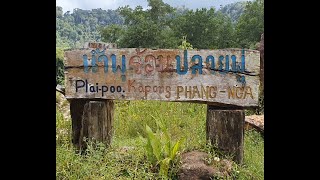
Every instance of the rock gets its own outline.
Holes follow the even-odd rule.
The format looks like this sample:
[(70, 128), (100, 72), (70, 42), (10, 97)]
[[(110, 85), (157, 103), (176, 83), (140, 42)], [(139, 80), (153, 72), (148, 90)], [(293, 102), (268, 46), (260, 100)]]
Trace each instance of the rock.
[(58, 110), (62, 113), (65, 120), (67, 120), (71, 118), (70, 113), (70, 105), (68, 101), (65, 97), (64, 95), (59, 92), (56, 92), (56, 108), (57, 112)]
[(60, 92), (61, 94), (65, 95), (65, 87), (61, 85), (58, 84), (56, 87), (56, 91)]
[(255, 129), (261, 133), (263, 134), (264, 132), (264, 115), (252, 115), (250, 116), (246, 116), (245, 119), (245, 125), (246, 123), (245, 128), (246, 130), (254, 128)]
[(209, 157), (207, 153), (198, 151), (193, 151), (182, 154), (182, 165), (179, 170), (178, 175), (178, 179), (181, 180), (210, 180), (214, 178), (212, 177), (224, 177), (228, 176), (232, 169), (232, 161), (229, 161), (224, 159), (220, 161), (215, 161), (212, 165), (208, 165), (206, 161), (207, 158)]

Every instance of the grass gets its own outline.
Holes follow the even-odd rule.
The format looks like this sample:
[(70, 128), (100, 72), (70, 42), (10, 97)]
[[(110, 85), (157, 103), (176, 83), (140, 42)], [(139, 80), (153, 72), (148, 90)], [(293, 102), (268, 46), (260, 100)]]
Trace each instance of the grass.
[(264, 179), (264, 140), (258, 132), (253, 130), (251, 130), (246, 132), (244, 144), (245, 144), (244, 149), (244, 164), (240, 169), (239, 179)]
[[(167, 125), (171, 137), (174, 141), (184, 136), (185, 140), (181, 150), (184, 152), (196, 149), (207, 152), (205, 127), (206, 113), (206, 105), (190, 103), (186, 103), (150, 101), (115, 101), (114, 134), (111, 146), (107, 149), (101, 144), (96, 148), (90, 145), (85, 156), (77, 154), (73, 148), (71, 141), (71, 120), (63, 118), (62, 112), (57, 108), (56, 124), (57, 128), (56, 133), (56, 178), (59, 179), (120, 179), (162, 179), (158, 174), (150, 170), (151, 165), (146, 159), (143, 143), (139, 137), (140, 134), (145, 137), (145, 124), (149, 125), (153, 129), (157, 129), (156, 121), (160, 121)], [(264, 141), (260, 134), (255, 131), (246, 131), (245, 136), (244, 157), (244, 161), (243, 165), (235, 166), (232, 174), (235, 179), (264, 179)], [(176, 172), (179, 165), (177, 162), (176, 167), (169, 170), (170, 179), (177, 179)]]

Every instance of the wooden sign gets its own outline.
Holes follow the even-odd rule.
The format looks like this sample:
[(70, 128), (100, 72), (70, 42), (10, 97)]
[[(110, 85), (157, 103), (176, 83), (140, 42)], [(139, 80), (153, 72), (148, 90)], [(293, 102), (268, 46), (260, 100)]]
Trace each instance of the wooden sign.
[(135, 100), (187, 101), (192, 102), (212, 103), (220, 105), (226, 104), (246, 107), (258, 105), (260, 61), (260, 52), (255, 50), (231, 49), (207, 50), (149, 49), (123, 48), (125, 49), (107, 49), (91, 47), (80, 49), (65, 52), (65, 73), (66, 99), (112, 99)]

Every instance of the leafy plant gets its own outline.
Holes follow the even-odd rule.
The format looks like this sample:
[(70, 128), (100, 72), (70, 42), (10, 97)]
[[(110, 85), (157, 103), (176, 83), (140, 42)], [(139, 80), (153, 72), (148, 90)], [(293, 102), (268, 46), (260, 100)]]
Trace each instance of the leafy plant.
[[(183, 139), (182, 138), (175, 143), (173, 143), (170, 137), (167, 129), (163, 124), (158, 121), (157, 124), (159, 126), (161, 130), (158, 130), (157, 133), (154, 133), (151, 128), (147, 125), (146, 126), (146, 131), (147, 135), (145, 147), (146, 152), (148, 160), (149, 160), (154, 167), (158, 167), (159, 164), (160, 166), (159, 174), (163, 177), (167, 178), (168, 177), (168, 173), (170, 166), (175, 159), (176, 159), (179, 149), (180, 148), (183, 141)], [(145, 140), (141, 135), (140, 138), (142, 138), (145, 142)]]
[[(131, 179), (160, 179), (164, 177), (159, 174), (160, 164), (154, 169), (150, 168), (150, 162), (146, 156), (146, 137), (144, 143), (136, 133), (143, 131), (142, 136), (147, 137), (145, 132), (146, 124), (154, 131), (160, 128), (155, 121), (160, 121), (167, 126), (170, 137), (176, 141), (182, 136), (186, 138), (178, 151), (190, 151), (197, 150), (206, 152), (211, 155), (206, 160), (208, 164), (212, 164), (216, 163), (215, 156), (224, 159), (223, 155), (219, 157), (219, 153), (206, 143), (206, 111), (207, 106), (203, 104), (176, 102), (146, 101), (129, 101), (115, 100), (115, 104), (114, 135), (111, 146), (107, 148), (107, 152), (98, 149), (85, 155), (81, 155), (73, 148), (71, 135), (72, 131), (72, 124), (70, 118), (62, 118), (65, 111), (57, 105), (56, 124), (57, 133), (56, 148), (56, 176), (58, 180), (75, 179), (120, 179), (124, 180)], [(258, 132), (251, 130), (245, 131), (244, 142), (244, 164), (237, 166), (233, 166), (230, 179), (245, 179), (264, 180), (264, 140)], [(168, 179), (177, 179), (180, 164), (178, 163), (180, 159), (179, 152), (174, 160), (169, 163)], [(158, 136), (158, 132), (154, 135)], [(88, 150), (92, 150), (89, 146)]]
[(58, 84), (63, 85), (64, 83), (64, 66), (63, 62), (64, 54), (64, 49), (62, 48), (56, 48), (56, 84)]
[(178, 46), (179, 49), (183, 49), (184, 50), (189, 49), (193, 49), (193, 47), (191, 43), (187, 42), (186, 36), (183, 36), (182, 43), (182, 44)]

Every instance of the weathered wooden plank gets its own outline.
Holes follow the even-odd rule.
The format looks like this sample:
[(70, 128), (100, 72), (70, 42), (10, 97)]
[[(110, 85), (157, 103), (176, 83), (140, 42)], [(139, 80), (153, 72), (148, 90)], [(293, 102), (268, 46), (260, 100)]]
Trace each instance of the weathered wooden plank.
[[(126, 70), (133, 68), (136, 70), (136, 74), (145, 75), (152, 75), (161, 72), (175, 71), (177, 65), (176, 56), (179, 55), (181, 60), (181, 70), (184, 67), (185, 51), (178, 49), (155, 49), (157, 50), (149, 49), (130, 48), (114, 49), (104, 49), (84, 48), (82, 49), (66, 51), (65, 54), (65, 59), (64, 63), (66, 68), (71, 67), (83, 67), (85, 55), (88, 61), (88, 66), (92, 66), (92, 62), (95, 58), (95, 64), (98, 66), (105, 66), (105, 59), (108, 63), (108, 67), (112, 66), (113, 56), (116, 61), (117, 66), (121, 69), (123, 55), (125, 56)], [(222, 61), (223, 66), (223, 70), (225, 70), (226, 55), (228, 55), (229, 61), (228, 66), (230, 70), (232, 69), (233, 55), (236, 57), (236, 66), (240, 65), (241, 61), (242, 49), (233, 48), (231, 49), (205, 50), (187, 50), (187, 53), (188, 69), (191, 69), (192, 65), (200, 63), (198, 58), (196, 58), (193, 63), (191, 58), (198, 54), (202, 59), (202, 65), (204, 69), (210, 69), (212, 61), (210, 57), (207, 63), (207, 57), (211, 55), (214, 59), (215, 68), (218, 72), (219, 66), (219, 57), (222, 56), (224, 57)], [(260, 71), (260, 65), (259, 61), (260, 55), (259, 51), (246, 49), (244, 52), (246, 74), (258, 75)]]
[(228, 154), (233, 156), (233, 160), (241, 164), (243, 161), (243, 155), (244, 133), (244, 129), (245, 115), (244, 110), (234, 109), (236, 108), (222, 109), (216, 106), (209, 106), (209, 104), (207, 108), (206, 127), (206, 136), (207, 140), (210, 140), (211, 144), (215, 146), (221, 151)]
[(68, 51), (65, 54), (66, 98), (111, 99), (140, 100), (183, 101), (204, 102), (209, 102), (242, 106), (256, 106), (258, 102), (260, 63), (260, 55), (259, 51), (251, 50), (231, 49), (215, 50), (190, 50), (186, 51), (175, 49), (158, 49), (160, 50), (127, 48), (128, 49), (107, 49), (102, 52), (91, 48)]
[(262, 94), (264, 91), (264, 34), (261, 35), (260, 48), (259, 46), (260, 54), (260, 81), (261, 85), (260, 83)]
[(82, 99), (71, 99), (70, 102), (70, 113), (72, 121), (72, 142), (74, 146), (75, 146), (77, 150), (80, 150), (82, 145), (82, 139), (83, 141), (81, 134), (82, 124), (82, 120), (85, 103), (89, 101), (88, 100)]
[(85, 141), (82, 141), (86, 138), (93, 140), (97, 142), (101, 142), (108, 146), (110, 145), (112, 137), (114, 106), (114, 102), (111, 100), (96, 101), (92, 101), (80, 99), (72, 99), (70, 106), (71, 107), (72, 123), (73, 136), (72, 141), (76, 148), (82, 152), (88, 147)]

